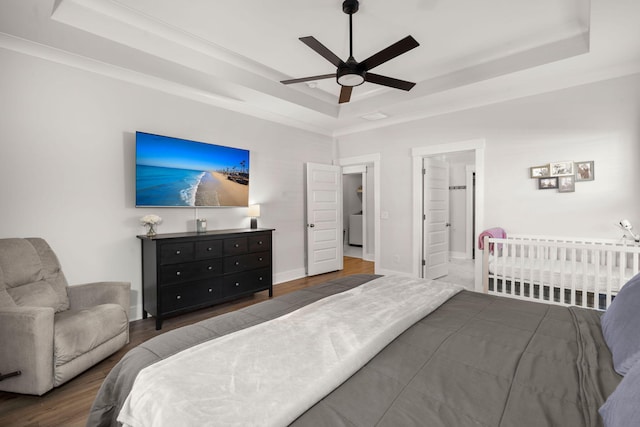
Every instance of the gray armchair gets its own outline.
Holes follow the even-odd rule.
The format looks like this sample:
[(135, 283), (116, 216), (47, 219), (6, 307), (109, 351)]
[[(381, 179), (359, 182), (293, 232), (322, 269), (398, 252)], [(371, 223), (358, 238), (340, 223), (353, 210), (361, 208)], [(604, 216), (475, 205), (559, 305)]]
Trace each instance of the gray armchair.
[(129, 340), (128, 314), (130, 298), (130, 282), (103, 282), (72, 286), (68, 286), (56, 255), (45, 241), (39, 238), (12, 239), (0, 239), (0, 390), (19, 393), (40, 395), (64, 383), (123, 347)]

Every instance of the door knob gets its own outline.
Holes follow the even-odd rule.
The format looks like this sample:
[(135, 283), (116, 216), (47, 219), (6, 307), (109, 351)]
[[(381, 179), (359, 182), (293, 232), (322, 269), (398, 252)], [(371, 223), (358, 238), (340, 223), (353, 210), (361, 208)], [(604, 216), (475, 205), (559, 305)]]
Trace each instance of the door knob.
[(451, 225), (451, 224), (447, 222), (445, 225), (446, 227), (450, 227)]
[(308, 227), (312, 228), (316, 226), (313, 224), (308, 224)]

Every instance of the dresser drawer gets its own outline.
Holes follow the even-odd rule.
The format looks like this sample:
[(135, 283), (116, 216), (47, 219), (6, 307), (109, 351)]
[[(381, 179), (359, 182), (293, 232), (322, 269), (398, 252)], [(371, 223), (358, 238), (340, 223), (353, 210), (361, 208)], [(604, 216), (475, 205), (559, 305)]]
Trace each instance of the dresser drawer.
[(243, 254), (248, 252), (248, 241), (247, 237), (238, 237), (236, 238), (232, 238), (224, 239), (223, 247), (223, 251), (224, 255), (232, 255)]
[(271, 250), (271, 233), (265, 233), (256, 236), (252, 236), (248, 237), (248, 252), (258, 252)]
[(220, 239), (216, 240), (211, 240), (197, 241), (195, 244), (195, 259), (201, 259), (221, 257), (223, 252), (223, 240)]
[(160, 245), (160, 265), (177, 263), (194, 260), (194, 241), (185, 242), (168, 243)]
[(222, 297), (222, 288), (217, 280), (207, 280), (205, 281), (197, 281), (176, 285), (164, 287), (161, 291), (162, 304), (163, 308), (163, 313), (166, 313), (209, 303)]
[(271, 252), (261, 252), (259, 253), (254, 253), (228, 257), (224, 258), (224, 270), (225, 274), (229, 273), (233, 273), (246, 270), (269, 266), (271, 263)]
[(162, 266), (160, 268), (159, 284), (162, 286), (170, 284), (179, 283), (202, 278), (213, 277), (222, 274), (223, 270), (223, 266), (222, 259), (211, 259), (202, 261), (179, 264), (173, 264)]
[(270, 269), (264, 269), (234, 274), (224, 277), (223, 282), (223, 297), (238, 295), (263, 289), (269, 287), (271, 282)]

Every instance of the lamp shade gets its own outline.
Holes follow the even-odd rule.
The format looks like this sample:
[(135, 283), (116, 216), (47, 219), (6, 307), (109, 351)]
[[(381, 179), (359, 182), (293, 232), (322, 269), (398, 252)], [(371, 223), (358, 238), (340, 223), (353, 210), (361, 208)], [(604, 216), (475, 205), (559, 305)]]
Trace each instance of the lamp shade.
[(250, 205), (248, 209), (248, 216), (254, 218), (260, 217), (260, 205), (256, 204), (257, 205)]

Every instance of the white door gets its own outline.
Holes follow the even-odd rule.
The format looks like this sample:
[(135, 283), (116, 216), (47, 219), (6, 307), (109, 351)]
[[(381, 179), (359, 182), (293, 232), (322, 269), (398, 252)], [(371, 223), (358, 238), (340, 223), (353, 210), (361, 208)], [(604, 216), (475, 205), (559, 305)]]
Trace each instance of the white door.
[(306, 237), (307, 275), (310, 276), (343, 269), (343, 255), (342, 172), (340, 166), (306, 163)]
[(425, 158), (423, 164), (423, 278), (434, 279), (448, 274), (449, 232), (449, 168), (448, 163), (434, 158)]

